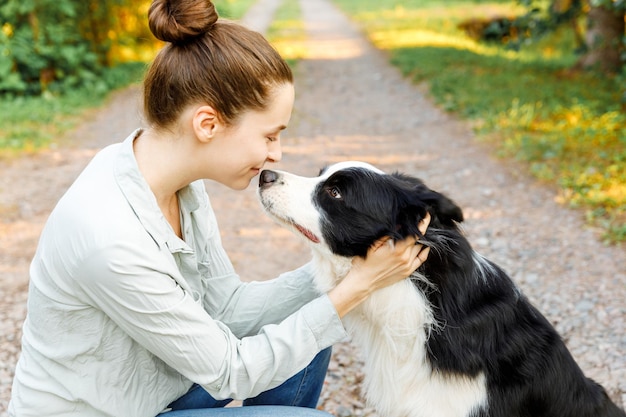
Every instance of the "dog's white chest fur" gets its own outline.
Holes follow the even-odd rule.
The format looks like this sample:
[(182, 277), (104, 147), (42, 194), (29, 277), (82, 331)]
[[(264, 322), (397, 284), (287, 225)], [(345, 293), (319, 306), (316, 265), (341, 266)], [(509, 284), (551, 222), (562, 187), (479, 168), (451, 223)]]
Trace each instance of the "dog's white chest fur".
[[(365, 366), (363, 371), (365, 375), (364, 387), (366, 400), (384, 417), (467, 417), (474, 410), (486, 407), (487, 395), (484, 374), (474, 378), (451, 375), (442, 375), (433, 371), (426, 357), (426, 344), (429, 332), (437, 326), (433, 318), (431, 306), (409, 279), (376, 292), (343, 319), (345, 325), (353, 340), (363, 353)], [(343, 276), (349, 268), (349, 260), (334, 258), (334, 264), (319, 255), (313, 257), (317, 267), (317, 283), (321, 291), (327, 291), (334, 285), (332, 277)]]

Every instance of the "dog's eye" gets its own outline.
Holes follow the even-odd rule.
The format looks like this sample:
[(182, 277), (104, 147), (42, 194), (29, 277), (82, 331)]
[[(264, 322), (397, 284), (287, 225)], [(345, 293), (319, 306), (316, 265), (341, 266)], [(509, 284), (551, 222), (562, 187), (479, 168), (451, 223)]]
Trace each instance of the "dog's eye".
[(339, 189), (336, 187), (332, 187), (327, 190), (327, 191), (329, 195), (335, 199), (342, 199), (342, 196)]

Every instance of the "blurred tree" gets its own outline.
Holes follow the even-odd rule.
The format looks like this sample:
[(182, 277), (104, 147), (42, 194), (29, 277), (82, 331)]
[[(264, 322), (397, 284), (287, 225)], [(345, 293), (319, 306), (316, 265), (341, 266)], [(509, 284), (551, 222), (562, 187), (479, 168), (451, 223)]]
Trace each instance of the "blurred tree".
[(80, 18), (78, 7), (81, 3), (70, 0), (7, 0), (0, 8), (0, 20), (2, 27), (0, 38), (0, 92), (35, 94), (48, 89), (56, 80), (64, 79), (71, 84), (81, 78), (88, 78), (98, 69), (97, 56), (91, 52), (89, 43), (83, 39), (77, 29), (77, 24)]
[(0, 94), (25, 95), (39, 94), (46, 91), (58, 92), (84, 85), (98, 85), (103, 68), (110, 67), (118, 62), (132, 58), (115, 56), (125, 44), (135, 49), (138, 43), (145, 42), (154, 45), (154, 40), (149, 34), (145, 17), (149, 0), (4, 0), (0, 8)]
[[(545, 2), (540, 0), (518, 0), (528, 8), (528, 13), (516, 20), (516, 25), (524, 29), (530, 37), (538, 37), (562, 24), (572, 24), (578, 44), (578, 50), (582, 55), (575, 67), (579, 69), (588, 69), (593, 68), (609, 73), (616, 73), (621, 70), (626, 60), (626, 30), (625, 26), (626, 0), (550, 0), (548, 9), (544, 7)], [(581, 31), (578, 25), (578, 21), (582, 16), (586, 21), (586, 30)]]
[(626, 3), (622, 0), (618, 1), (608, 0), (591, 0), (585, 9), (586, 13), (587, 26), (585, 34), (585, 45), (587, 50), (576, 65), (581, 68), (598, 68), (605, 72), (619, 72), (624, 64), (626, 51), (625, 47), (626, 31), (625, 21)]

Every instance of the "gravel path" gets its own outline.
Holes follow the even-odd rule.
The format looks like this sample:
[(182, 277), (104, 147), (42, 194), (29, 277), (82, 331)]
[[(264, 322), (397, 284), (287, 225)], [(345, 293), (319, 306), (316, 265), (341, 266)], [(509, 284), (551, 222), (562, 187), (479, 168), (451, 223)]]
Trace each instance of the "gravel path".
[[(358, 30), (326, 0), (300, 0), (309, 38), (309, 54), (296, 70), (297, 98), (293, 119), (284, 139), (283, 160), (277, 167), (304, 175), (315, 175), (323, 164), (352, 158), (367, 161), (387, 170), (400, 170), (423, 178), (430, 186), (449, 195), (465, 209), (467, 235), (479, 251), (503, 266), (556, 326), (586, 373), (606, 387), (614, 399), (626, 405), (626, 252), (623, 247), (607, 247), (598, 240), (595, 231), (585, 227), (581, 212), (566, 209), (554, 202), (555, 191), (534, 181), (517, 165), (490, 157), (490, 149), (476, 142), (469, 126), (438, 109), (425, 97), (423, 89), (413, 86), (388, 65), (384, 56), (365, 41)], [(28, 265), (45, 219), (59, 197), (97, 150), (109, 143), (120, 141), (141, 122), (137, 87), (116, 93), (109, 104), (51, 150), (36, 156), (0, 162), (0, 417), (4, 417), (25, 311)], [(268, 279), (309, 259), (307, 248), (290, 233), (273, 225), (260, 211), (253, 188), (237, 193), (217, 184), (206, 183), (221, 226), (224, 244), (243, 279)], [(339, 416), (376, 416), (375, 412), (365, 406), (360, 395), (361, 365), (359, 353), (348, 342), (336, 345), (320, 407)], [(257, 12), (243, 21), (258, 30), (264, 30), (278, 0), (261, 0)]]

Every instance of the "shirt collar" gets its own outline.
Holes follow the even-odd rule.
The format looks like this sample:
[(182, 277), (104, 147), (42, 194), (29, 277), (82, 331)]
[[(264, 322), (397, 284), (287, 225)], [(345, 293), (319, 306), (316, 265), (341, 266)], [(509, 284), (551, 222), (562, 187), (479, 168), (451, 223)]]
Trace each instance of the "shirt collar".
[[(133, 145), (135, 139), (142, 133), (143, 129), (137, 129), (123, 141), (115, 162), (114, 174), (117, 183), (131, 208), (142, 225), (159, 247), (167, 246), (173, 252), (191, 250), (185, 242), (178, 238), (164, 216), (158, 205), (155, 197), (140, 171), (134, 154)], [(187, 213), (191, 213), (201, 207), (204, 186), (201, 181), (197, 181), (180, 190), (178, 193), (180, 210)]]

